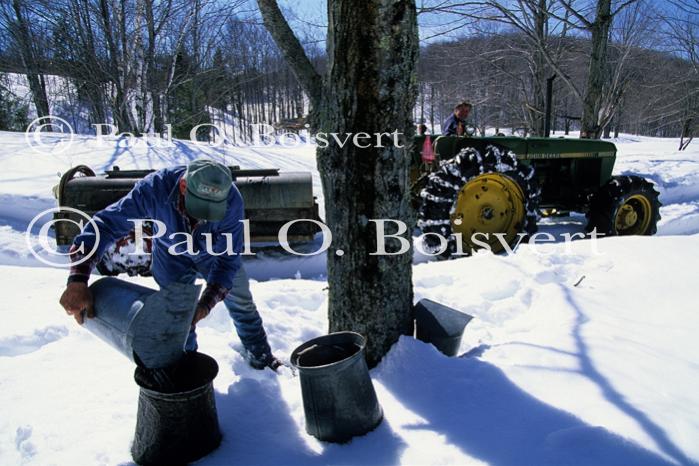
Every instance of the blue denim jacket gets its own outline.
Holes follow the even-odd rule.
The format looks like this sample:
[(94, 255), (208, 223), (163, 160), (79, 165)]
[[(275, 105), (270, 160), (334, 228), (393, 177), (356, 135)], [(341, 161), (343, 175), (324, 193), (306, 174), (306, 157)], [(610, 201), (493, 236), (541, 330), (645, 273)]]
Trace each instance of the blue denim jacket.
[[(173, 265), (183, 260), (191, 261), (195, 264), (213, 261), (206, 278), (207, 284), (215, 284), (227, 289), (232, 288), (233, 279), (241, 265), (241, 253), (243, 249), (243, 225), (244, 207), (242, 197), (237, 188), (233, 185), (228, 197), (228, 207), (225, 218), (220, 221), (211, 222), (201, 221), (195, 226), (193, 232), (189, 231), (188, 222), (178, 209), (179, 195), (179, 181), (187, 168), (183, 166), (159, 170), (138, 181), (132, 190), (120, 200), (95, 214), (93, 218), (99, 232), (99, 242), (94, 257), (100, 258), (109, 246), (129, 233), (134, 227), (134, 222), (129, 219), (151, 219), (163, 222), (167, 229), (162, 236), (153, 239), (153, 250), (159, 249), (161, 253), (174, 246), (174, 251), (179, 255), (162, 254), (166, 261), (173, 261)], [(76, 236), (73, 243), (76, 248), (82, 246), (85, 253), (91, 251), (95, 244), (97, 237), (92, 223), (87, 223), (80, 234)], [(182, 233), (192, 234), (194, 255), (186, 252), (186, 237)], [(235, 254), (226, 254), (227, 240), (224, 233), (232, 235), (232, 249)], [(207, 252), (205, 233), (211, 234), (211, 246)], [(153, 235), (160, 233), (154, 230)]]
[(442, 135), (457, 135), (457, 127), (460, 121), (464, 126), (466, 121), (458, 119), (453, 112), (442, 124)]

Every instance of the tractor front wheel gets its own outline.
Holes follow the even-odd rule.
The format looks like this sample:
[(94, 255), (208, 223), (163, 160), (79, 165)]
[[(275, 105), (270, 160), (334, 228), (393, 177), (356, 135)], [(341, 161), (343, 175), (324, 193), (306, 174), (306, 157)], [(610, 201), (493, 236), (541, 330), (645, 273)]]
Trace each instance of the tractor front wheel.
[(429, 253), (445, 258), (461, 253), (468, 255), (477, 249), (486, 248), (496, 253), (523, 240), (522, 236), (529, 236), (536, 231), (539, 191), (532, 166), (518, 163), (515, 153), (490, 144), (483, 153), (474, 148), (465, 148), (453, 158), (442, 162), (437, 170), (429, 174), (425, 186), (420, 193), (421, 203), (418, 213), (418, 226), (422, 230), (424, 249)]

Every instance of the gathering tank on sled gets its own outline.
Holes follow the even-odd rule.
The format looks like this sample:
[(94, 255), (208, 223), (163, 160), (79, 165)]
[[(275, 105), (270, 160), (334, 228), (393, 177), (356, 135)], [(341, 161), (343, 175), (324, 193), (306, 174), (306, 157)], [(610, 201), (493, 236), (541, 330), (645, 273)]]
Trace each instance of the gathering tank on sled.
[[(229, 167), (235, 184), (243, 197), (245, 209), (245, 218), (249, 220), (250, 242), (277, 242), (280, 228), (288, 222), (299, 219), (311, 219), (319, 221), (318, 206), (312, 190), (312, 176), (310, 172), (281, 172), (277, 169), (244, 169), (235, 166)], [(54, 191), (60, 207), (68, 207), (79, 210), (90, 216), (119, 200), (131, 190), (137, 181), (155, 170), (120, 170), (117, 166), (98, 175), (87, 165), (78, 165), (64, 173)], [(114, 275), (124, 272), (130, 275), (150, 275), (150, 254), (137, 255), (128, 253), (135, 251), (133, 232), (109, 248), (97, 264), (98, 270), (104, 275)], [(54, 213), (54, 220), (73, 220), (55, 222), (56, 241), (59, 248), (67, 249), (79, 232), (78, 223), (85, 220), (78, 213), (64, 210)], [(297, 222), (289, 228), (288, 242), (300, 242), (311, 241), (320, 228), (314, 222)], [(149, 244), (143, 244), (144, 251), (149, 251)]]

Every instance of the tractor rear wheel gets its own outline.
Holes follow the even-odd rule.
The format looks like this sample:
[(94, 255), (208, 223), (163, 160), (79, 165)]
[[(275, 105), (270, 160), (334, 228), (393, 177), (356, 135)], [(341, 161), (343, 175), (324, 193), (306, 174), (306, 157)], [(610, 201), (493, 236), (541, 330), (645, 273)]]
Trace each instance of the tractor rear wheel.
[[(539, 191), (533, 168), (529, 165), (519, 164), (514, 153), (493, 145), (488, 145), (482, 155), (476, 148), (465, 148), (453, 158), (440, 163), (440, 167), (428, 176), (426, 184), (420, 194), (421, 204), (418, 213), (418, 227), (422, 229), (425, 250), (442, 258), (447, 258), (461, 251), (467, 255), (486, 245), (493, 252), (500, 252), (504, 247), (503, 243), (512, 246), (536, 231)], [(446, 240), (445, 250), (442, 238)]]
[(598, 234), (610, 236), (641, 235), (654, 235), (657, 231), (657, 223), (660, 219), (659, 209), (661, 204), (658, 199), (659, 193), (654, 189), (653, 184), (638, 176), (621, 176), (613, 178), (597, 192), (591, 198), (587, 229), (589, 231), (596, 229)]

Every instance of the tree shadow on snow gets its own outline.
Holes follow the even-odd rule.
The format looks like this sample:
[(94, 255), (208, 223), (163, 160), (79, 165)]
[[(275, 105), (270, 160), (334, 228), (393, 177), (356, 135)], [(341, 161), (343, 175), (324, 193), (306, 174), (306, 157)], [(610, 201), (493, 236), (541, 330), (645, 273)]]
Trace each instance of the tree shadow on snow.
[(402, 428), (431, 431), (445, 436), (448, 442), (458, 447), (465, 453), (491, 465), (506, 466), (584, 465), (609, 466), (633, 465), (637, 466), (668, 465), (673, 463), (603, 428), (589, 425), (571, 414), (542, 402), (512, 383), (499, 368), (482, 360), (467, 358), (446, 358), (434, 348), (411, 338), (403, 337), (398, 346), (377, 369), (375, 376), (406, 407), (426, 421)]
[(674, 444), (662, 427), (654, 422), (648, 415), (630, 403), (596, 367), (592, 359), (587, 345), (582, 335), (582, 327), (589, 320), (575, 300), (569, 288), (563, 285), (559, 285), (568, 303), (575, 312), (575, 322), (572, 333), (576, 348), (576, 354), (580, 367), (579, 372), (597, 385), (601, 391), (605, 399), (611, 403), (628, 416), (634, 419), (641, 428), (653, 439), (660, 450), (681, 465), (694, 465), (698, 464), (688, 458), (678, 446)]
[[(557, 284), (565, 300), (573, 311), (575, 316), (575, 320), (571, 332), (575, 345), (574, 351), (564, 351), (557, 348), (545, 347), (540, 348), (550, 351), (560, 352), (577, 359), (579, 369), (564, 369), (582, 375), (598, 386), (604, 398), (622, 412), (634, 420), (638, 425), (655, 443), (658, 449), (677, 464), (684, 465), (699, 465), (699, 463), (689, 458), (670, 438), (662, 427), (654, 422), (647, 414), (629, 402), (623, 394), (615, 388), (610, 379), (605, 376), (596, 366), (590, 354), (590, 350), (582, 334), (583, 327), (589, 320), (582, 307), (578, 305), (573, 295), (571, 288), (562, 283)], [(463, 356), (469, 357), (474, 356), (479, 357), (487, 348), (478, 347)], [(513, 263), (508, 263), (520, 273), (527, 274), (521, 268)], [(554, 367), (552, 370), (561, 370)], [(529, 344), (529, 346), (538, 346)]]
[(405, 446), (385, 420), (372, 432), (362, 437), (358, 437), (345, 444), (322, 443), (320, 452), (316, 451), (306, 442), (309, 438), (313, 444), (315, 440), (306, 434), (303, 426), (299, 426), (290, 415), (289, 407), (281, 394), (279, 383), (275, 376), (270, 378), (243, 378), (229, 386), (227, 394), (216, 393), (216, 400), (220, 425), (224, 437), (221, 445), (217, 450), (197, 464), (206, 465), (232, 464), (251, 465), (344, 465), (392, 465), (400, 463), (400, 455)]
[(96, 171), (98, 174), (105, 171), (113, 169), (114, 165), (121, 156), (125, 154), (129, 154), (134, 163), (136, 159), (133, 152), (129, 146), (129, 137), (123, 135), (117, 137), (114, 141), (114, 149), (108, 160), (98, 169)]

